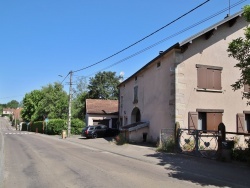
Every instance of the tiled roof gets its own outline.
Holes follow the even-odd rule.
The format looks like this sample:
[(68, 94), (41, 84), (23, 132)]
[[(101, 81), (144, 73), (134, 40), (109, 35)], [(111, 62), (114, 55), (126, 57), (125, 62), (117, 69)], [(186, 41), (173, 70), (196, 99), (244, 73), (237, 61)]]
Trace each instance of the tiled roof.
[(86, 113), (89, 114), (118, 114), (118, 100), (112, 100), (94, 99), (86, 99)]

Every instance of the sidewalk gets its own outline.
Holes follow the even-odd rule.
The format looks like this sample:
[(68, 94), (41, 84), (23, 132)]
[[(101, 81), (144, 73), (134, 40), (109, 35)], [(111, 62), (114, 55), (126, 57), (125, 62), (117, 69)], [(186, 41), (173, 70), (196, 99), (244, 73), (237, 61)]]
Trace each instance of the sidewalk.
[(82, 144), (85, 146), (103, 151), (104, 151), (119, 155), (124, 156), (138, 160), (148, 162), (155, 164), (159, 164), (159, 159), (158, 159), (154, 157), (149, 157), (150, 155), (154, 155), (156, 152), (156, 147), (151, 147), (135, 145), (127, 144), (121, 145), (117, 145), (113, 142), (111, 138), (107, 138), (87, 139), (80, 136), (73, 136), (69, 138), (66, 138), (67, 141), (75, 143)]

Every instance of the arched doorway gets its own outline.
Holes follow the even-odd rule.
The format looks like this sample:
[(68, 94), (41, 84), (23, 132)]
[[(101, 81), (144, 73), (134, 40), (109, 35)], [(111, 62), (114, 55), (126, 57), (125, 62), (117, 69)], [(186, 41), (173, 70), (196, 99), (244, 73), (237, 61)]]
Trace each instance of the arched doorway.
[(132, 112), (131, 117), (131, 123), (134, 123), (142, 121), (141, 120), (141, 115), (140, 111), (138, 107), (135, 107)]

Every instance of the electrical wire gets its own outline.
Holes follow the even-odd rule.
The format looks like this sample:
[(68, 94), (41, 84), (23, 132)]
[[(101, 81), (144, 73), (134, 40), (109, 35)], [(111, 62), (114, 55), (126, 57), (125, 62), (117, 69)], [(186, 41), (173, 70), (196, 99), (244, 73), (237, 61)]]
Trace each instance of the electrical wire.
[(90, 76), (102, 71), (108, 69), (112, 67), (136, 56), (158, 45), (164, 42), (185, 32), (207, 21), (229, 10), (229, 9), (234, 7), (246, 1), (247, 0), (242, 0), (234, 4), (230, 7), (224, 9), (202, 20), (182, 30), (167, 37), (145, 48), (131, 55), (126, 57), (121, 60), (106, 67), (98, 71), (87, 76), (85, 77), (90, 77)]
[(62, 84), (65, 80), (70, 74), (71, 70), (64, 78), (61, 82), (60, 84)]
[(85, 67), (74, 71), (72, 72), (78, 72), (89, 68), (96, 65), (109, 59), (113, 57), (130, 48), (143, 41), (153, 35), (170, 25), (174, 23), (179, 20), (185, 16), (189, 14), (200, 7), (209, 2), (211, 0), (207, 0), (189, 11), (175, 19), (175, 20), (172, 21), (160, 28), (146, 36), (132, 44), (121, 50), (111, 55), (106, 58), (105, 58), (102, 60)]

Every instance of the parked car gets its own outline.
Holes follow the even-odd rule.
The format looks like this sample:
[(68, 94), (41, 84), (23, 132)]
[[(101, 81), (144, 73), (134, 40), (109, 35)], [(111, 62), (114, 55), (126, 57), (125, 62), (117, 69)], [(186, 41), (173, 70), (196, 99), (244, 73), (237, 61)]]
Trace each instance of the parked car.
[(83, 137), (90, 138), (105, 137), (109, 137), (118, 135), (120, 133), (119, 129), (115, 129), (109, 128), (105, 125), (99, 125), (95, 126), (88, 126), (83, 129), (81, 134)]

